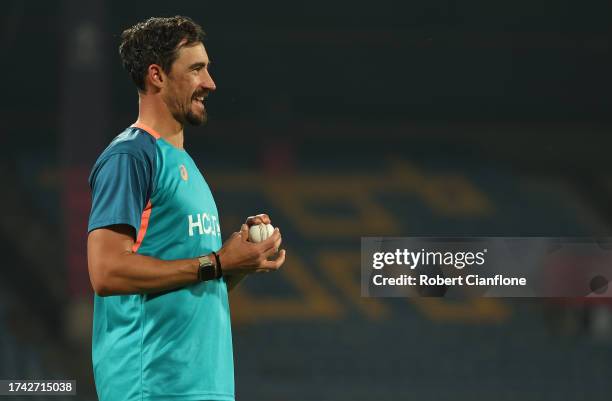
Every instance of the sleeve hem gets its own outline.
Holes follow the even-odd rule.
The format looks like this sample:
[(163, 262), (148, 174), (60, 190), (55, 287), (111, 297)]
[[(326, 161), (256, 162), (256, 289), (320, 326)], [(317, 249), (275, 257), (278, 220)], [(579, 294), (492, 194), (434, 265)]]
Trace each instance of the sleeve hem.
[(113, 219), (100, 221), (92, 222), (88, 225), (88, 233), (96, 229), (107, 227), (112, 225), (125, 224), (130, 226), (135, 229), (135, 235), (137, 235), (140, 227), (136, 227), (130, 220), (129, 218), (115, 218)]

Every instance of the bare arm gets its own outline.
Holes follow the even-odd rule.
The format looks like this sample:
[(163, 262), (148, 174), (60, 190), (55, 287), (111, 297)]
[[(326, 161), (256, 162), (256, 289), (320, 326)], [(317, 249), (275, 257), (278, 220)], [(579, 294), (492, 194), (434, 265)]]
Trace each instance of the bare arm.
[(157, 292), (176, 288), (197, 282), (197, 274), (199, 263), (197, 258), (166, 261), (134, 253), (132, 247), (134, 243), (132, 227), (125, 225), (116, 225), (94, 230), (88, 235), (88, 266), (91, 284), (95, 292), (101, 296), (125, 294)]
[[(199, 265), (198, 258), (166, 261), (134, 253), (132, 249), (134, 243), (133, 228), (127, 225), (117, 225), (93, 230), (88, 237), (88, 266), (91, 283), (94, 290), (100, 296), (156, 292), (173, 289), (198, 282), (197, 274)], [(236, 232), (226, 241), (218, 252), (229, 290), (233, 289), (246, 273), (276, 270), (284, 263), (284, 249), (279, 253), (279, 257), (273, 261), (267, 259), (276, 253), (282, 241), (279, 229), (266, 240), (256, 244), (248, 242), (248, 228), (246, 224), (241, 227), (241, 232)]]

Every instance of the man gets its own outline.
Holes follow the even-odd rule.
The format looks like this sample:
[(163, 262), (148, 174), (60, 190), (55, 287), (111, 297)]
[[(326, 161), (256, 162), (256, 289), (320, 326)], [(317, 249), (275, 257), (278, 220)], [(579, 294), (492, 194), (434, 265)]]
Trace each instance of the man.
[(97, 391), (100, 401), (142, 400), (159, 401), (234, 400), (232, 340), (227, 294), (245, 274), (279, 269), (285, 259), (285, 250), (280, 250), (281, 236), (277, 228), (267, 240), (257, 243), (248, 242), (248, 225), (271, 222), (265, 213), (252, 217), (222, 245), (218, 213), (210, 190), (195, 164), (183, 147), (185, 124), (200, 125), (206, 121), (205, 99), (217, 88), (208, 70), (210, 62), (204, 46), (202, 28), (189, 18), (177, 16), (170, 18), (151, 18), (124, 31), (119, 51), (124, 65), (138, 88), (139, 114), (137, 121), (115, 138), (94, 164), (89, 180), (92, 191), (92, 206), (88, 229), (88, 265), (91, 282), (95, 292), (92, 358)]

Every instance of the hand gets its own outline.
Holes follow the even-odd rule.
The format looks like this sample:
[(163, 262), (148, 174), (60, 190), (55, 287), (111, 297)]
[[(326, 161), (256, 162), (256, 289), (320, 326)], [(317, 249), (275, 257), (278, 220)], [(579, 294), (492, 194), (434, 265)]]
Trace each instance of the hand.
[(247, 219), (245, 223), (248, 227), (259, 224), (271, 224), (271, 220), (267, 214), (259, 214), (255, 216), (251, 216), (247, 217)]
[[(262, 242), (254, 243), (248, 241), (249, 227), (247, 224), (242, 224), (240, 232), (235, 232), (223, 245), (221, 249), (217, 252), (219, 256), (224, 273), (231, 275), (237, 273), (241, 273), (266, 272), (279, 269), (285, 261), (286, 250), (278, 250), (282, 242), (280, 231), (277, 227), (271, 236)], [(267, 215), (258, 215), (247, 218), (247, 223), (259, 224), (270, 220)], [(267, 259), (278, 252), (278, 257), (274, 260)]]

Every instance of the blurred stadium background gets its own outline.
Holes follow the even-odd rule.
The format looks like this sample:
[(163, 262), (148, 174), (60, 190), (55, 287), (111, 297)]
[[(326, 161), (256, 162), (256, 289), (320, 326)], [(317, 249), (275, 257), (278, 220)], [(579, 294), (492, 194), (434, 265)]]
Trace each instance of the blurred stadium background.
[(232, 295), (237, 399), (245, 401), (378, 400), (609, 400), (612, 365), (612, 305), (575, 300), (491, 299), (456, 301), (441, 299), (363, 299), (359, 297), (359, 240), (365, 235), (533, 235), (556, 236), (609, 235), (612, 222), (611, 144), (612, 5), (609, 1), (486, 0), (249, 2), (88, 1), (6, 1), (3, 6), (1, 30), (3, 89), (1, 114), (4, 136), (0, 173), (4, 188), (0, 203), (0, 231), (3, 260), (0, 275), (0, 379), (76, 378), (79, 400), (95, 400), (90, 357), (91, 291), (87, 274), (85, 241), (89, 202), (87, 175), (99, 151), (137, 116), (137, 94), (116, 53), (120, 31), (149, 16), (189, 15), (204, 26), (218, 89), (208, 102), (210, 124), (204, 129), (188, 129), (186, 143), (215, 194), (225, 238), (250, 214), (266, 210), (282, 230), (289, 257), (280, 274), (252, 277)]

